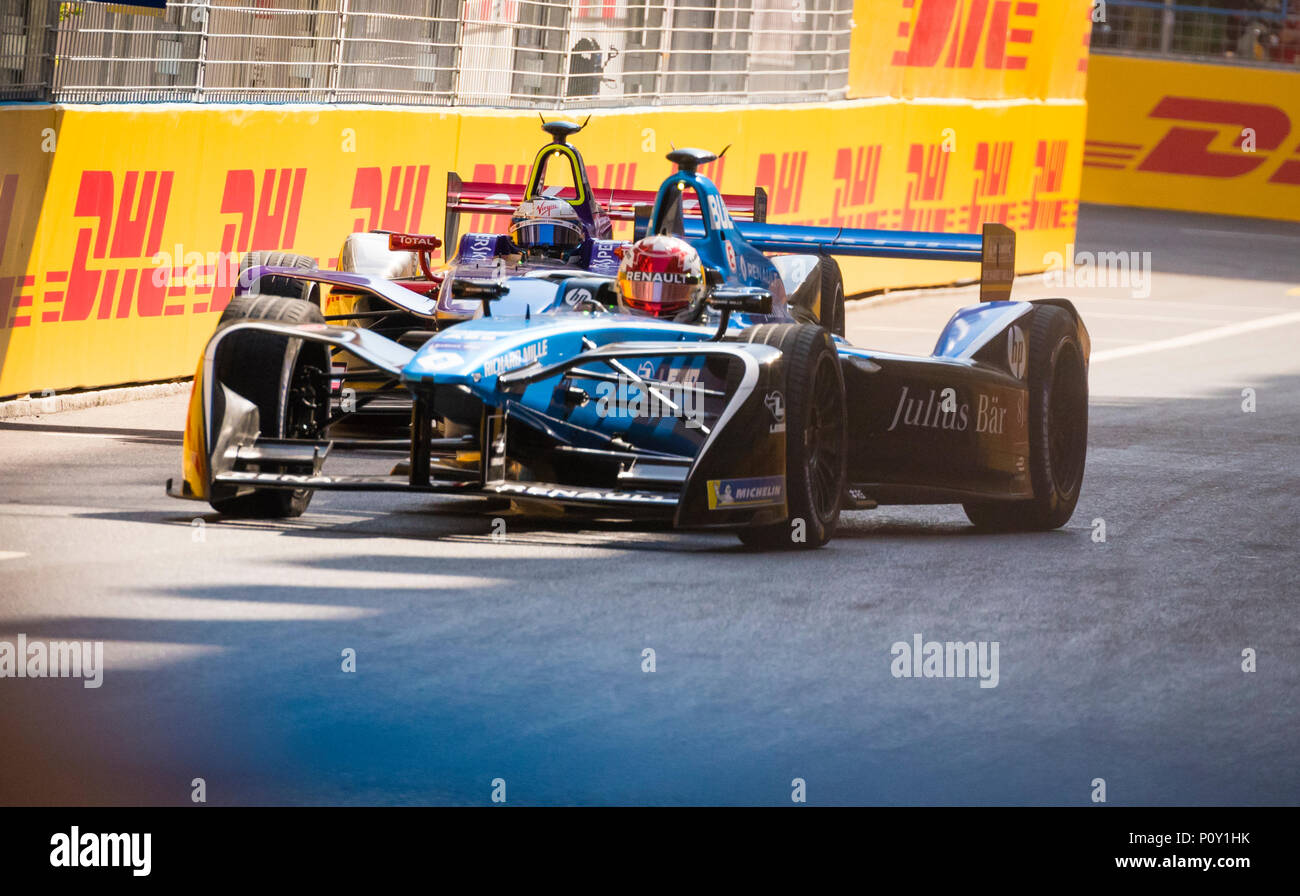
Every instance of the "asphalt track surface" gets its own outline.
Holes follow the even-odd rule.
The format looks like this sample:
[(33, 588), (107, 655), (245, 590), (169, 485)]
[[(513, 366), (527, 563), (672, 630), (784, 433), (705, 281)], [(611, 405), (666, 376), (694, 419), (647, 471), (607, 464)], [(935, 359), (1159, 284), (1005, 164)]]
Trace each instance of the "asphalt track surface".
[[(1300, 225), (1085, 207), (1078, 248), (1153, 252), (1152, 290), (1050, 288), (1025, 277), (1016, 295), (1068, 295), (1078, 302), (1094, 338), (1090, 450), (1081, 502), (1064, 530), (1033, 535), (977, 535), (957, 507), (893, 508), (847, 514), (829, 547), (802, 555), (748, 553), (733, 538), (516, 516), (477, 501), (367, 494), (319, 494), (303, 518), (285, 522), (230, 522), (163, 495), (162, 482), (178, 468), (184, 396), (0, 423), (0, 639), (104, 641), (103, 687), (88, 690), (75, 680), (0, 679), (0, 803), (190, 803), (192, 780), (204, 778), (208, 804), (490, 804), (494, 779), (505, 779), (507, 804), (791, 804), (792, 779), (804, 778), (809, 804), (1090, 804), (1096, 777), (1105, 779), (1108, 804), (1300, 804), (1300, 635), (1297, 624), (1300, 511)], [(950, 311), (975, 299), (969, 290), (854, 305), (849, 337), (872, 347), (928, 352)], [(891, 644), (924, 639), (999, 642), (999, 685), (982, 689), (974, 679), (892, 677)], [(344, 648), (356, 650), (356, 672), (340, 671)], [(1244, 649), (1257, 652), (1256, 672), (1242, 671)], [(492, 540), (493, 518), (506, 520), (506, 540)], [(1243, 412), (1243, 389), (1254, 389), (1256, 412)], [(644, 649), (655, 650), (655, 672), (642, 672)]]

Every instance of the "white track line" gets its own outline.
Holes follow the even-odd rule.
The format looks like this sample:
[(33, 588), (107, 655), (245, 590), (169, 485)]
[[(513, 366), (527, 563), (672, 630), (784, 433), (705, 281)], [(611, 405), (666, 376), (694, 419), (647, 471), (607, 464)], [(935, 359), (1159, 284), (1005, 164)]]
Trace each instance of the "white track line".
[(1183, 233), (1208, 235), (1251, 240), (1269, 240), (1290, 242), (1300, 240), (1300, 236), (1281, 234), (1273, 234), (1250, 232), (1229, 231), (1197, 228), (1181, 228)]
[(1181, 348), (1261, 330), (1287, 325), (1300, 324), (1300, 312), (1293, 312), (1199, 331), (1185, 335), (1132, 346), (1105, 350), (1092, 355), (1091, 362), (1105, 361), (1170, 349)]

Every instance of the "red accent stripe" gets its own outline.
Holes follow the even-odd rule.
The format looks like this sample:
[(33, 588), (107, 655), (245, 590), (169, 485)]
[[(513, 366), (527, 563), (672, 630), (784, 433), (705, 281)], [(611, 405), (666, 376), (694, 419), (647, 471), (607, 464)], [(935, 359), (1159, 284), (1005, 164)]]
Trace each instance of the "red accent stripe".
[(1038, 4), (1035, 2), (1019, 2), (1016, 7), (1016, 15), (1030, 17), (1036, 16), (1038, 11)]
[(169, 316), (183, 314), (185, 310), (183, 306), (167, 306), (164, 310), (164, 315)]
[(1009, 70), (1025, 70), (1027, 63), (1027, 57), (1006, 57), (1006, 68)]
[(1143, 148), (1141, 144), (1131, 144), (1110, 142), (1090, 140), (1085, 140), (1085, 148), (1095, 146), (1102, 147), (1138, 150)]
[(192, 312), (196, 314), (201, 314), (207, 312), (208, 307), (207, 303), (197, 303), (192, 306)]
[(1033, 31), (1029, 29), (1012, 29), (1009, 35), (1009, 41), (1017, 43), (1029, 43), (1032, 41)]
[(1125, 170), (1127, 166), (1094, 162), (1090, 162), (1085, 160), (1082, 164), (1086, 167), (1093, 167), (1120, 170)]
[(60, 318), (59, 312), (43, 312), (41, 319), (43, 323), (51, 323), (58, 322)]
[(66, 282), (68, 278), (68, 271), (50, 271), (46, 273), (46, 279), (47, 283), (57, 283)]

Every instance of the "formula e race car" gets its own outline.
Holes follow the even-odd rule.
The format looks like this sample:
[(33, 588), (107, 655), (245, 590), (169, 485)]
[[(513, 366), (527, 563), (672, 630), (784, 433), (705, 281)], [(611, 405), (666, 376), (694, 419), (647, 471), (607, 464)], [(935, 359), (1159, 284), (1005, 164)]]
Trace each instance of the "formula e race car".
[[(383, 231), (352, 233), (345, 238), (335, 271), (319, 270), (313, 258), (284, 252), (255, 251), (242, 256), (235, 298), (223, 312), (218, 325), (239, 319), (264, 319), (273, 313), (298, 314), (285, 320), (326, 322), (363, 327), (417, 349), (434, 333), (476, 316), (481, 303), (458, 296), (450, 287), (453, 279), (497, 279), (505, 275), (557, 279), (585, 274), (612, 279), (618, 270), (621, 249), (626, 240), (612, 238), (614, 221), (644, 222), (656, 194), (652, 191), (621, 189), (598, 191), (591, 186), (583, 156), (569, 140), (588, 123), (542, 120), (542, 128), (552, 139), (539, 150), (524, 184), (465, 182), (456, 172), (448, 172), (444, 237)], [(378, 431), (408, 417), (409, 405), (397, 381), (343, 354), (334, 368), (333, 405), (347, 416), (334, 424), (339, 429)], [(767, 196), (760, 187), (751, 195), (722, 195), (728, 213), (742, 220), (765, 221)], [(457, 235), (463, 215), (510, 217), (508, 233), (474, 232)], [(253, 296), (276, 296), (302, 299), (316, 306), (320, 313), (298, 306), (254, 301)], [(457, 246), (447, 263), (435, 266), (432, 255), (442, 246)], [(808, 303), (817, 302), (819, 292), (807, 289), (799, 295)], [(839, 288), (841, 314), (836, 332), (843, 333), (842, 284)], [(812, 304), (805, 318), (816, 320), (817, 309)], [(686, 213), (699, 214), (694, 204), (687, 202)], [(281, 267), (295, 271), (275, 273)]]
[[(982, 235), (892, 232), (734, 222), (713, 183), (697, 171), (713, 154), (683, 148), (668, 155), (679, 169), (664, 181), (614, 276), (449, 278), (448, 295), (479, 304), (476, 316), (410, 347), (366, 328), (309, 321), (303, 299), (257, 296), (241, 299), (275, 313), (230, 321), (210, 338), (194, 384), (186, 429), (182, 479), (168, 493), (207, 501), (222, 514), (259, 517), (297, 516), (316, 490), (383, 490), (497, 497), (578, 508), (608, 517), (663, 519), (682, 529), (733, 529), (748, 545), (814, 548), (830, 539), (842, 508), (864, 509), (885, 503), (961, 503), (976, 526), (998, 530), (1056, 528), (1069, 520), (1079, 494), (1086, 454), (1089, 336), (1075, 308), (1065, 300), (1010, 301), (1015, 237), (1005, 226), (986, 224)], [(819, 290), (829, 254), (981, 261), (981, 303), (958, 311), (941, 333), (932, 356), (910, 356), (859, 349), (793, 312), (800, 289)], [(330, 362), (334, 351), (346, 352), (399, 385), (410, 401), (410, 435), (403, 441), (331, 439)], [(334, 472), (335, 455), (358, 447), (396, 450), (388, 476)], [(354, 274), (357, 288), (404, 297), (399, 284)], [(293, 268), (270, 268), (270, 275), (311, 279)]]

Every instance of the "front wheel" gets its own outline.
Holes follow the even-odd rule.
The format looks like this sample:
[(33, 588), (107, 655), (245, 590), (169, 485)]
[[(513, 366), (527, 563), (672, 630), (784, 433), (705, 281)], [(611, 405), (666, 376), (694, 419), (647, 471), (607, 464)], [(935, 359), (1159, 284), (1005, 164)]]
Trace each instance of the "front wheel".
[(972, 502), (962, 505), (969, 520), (979, 528), (992, 531), (1014, 531), (1051, 530), (1064, 525), (1070, 519), (1078, 502), (1086, 459), (1088, 407), (1087, 369), (1073, 314), (1053, 305), (1040, 305), (1034, 308), (1029, 337), (1028, 363), (1030, 475), (1034, 496), (1027, 500)]
[[(318, 438), (329, 416), (330, 355), (326, 346), (264, 332), (235, 333), (219, 355), (215, 379), (258, 407), (261, 435), (265, 438)], [(281, 518), (302, 515), (311, 498), (312, 491), (266, 488), (244, 489), (214, 484), (209, 504), (222, 515), (257, 518)], [(221, 319), (222, 324), (240, 320), (264, 320), (292, 324), (325, 322), (318, 307), (304, 300), (277, 296), (247, 295), (233, 299)]]
[(787, 521), (739, 530), (739, 537), (746, 545), (768, 549), (817, 548), (829, 542), (838, 521), (846, 477), (847, 440), (844, 385), (836, 347), (825, 328), (803, 324), (767, 324), (749, 328), (740, 334), (741, 341), (771, 345), (781, 350), (785, 389)]

